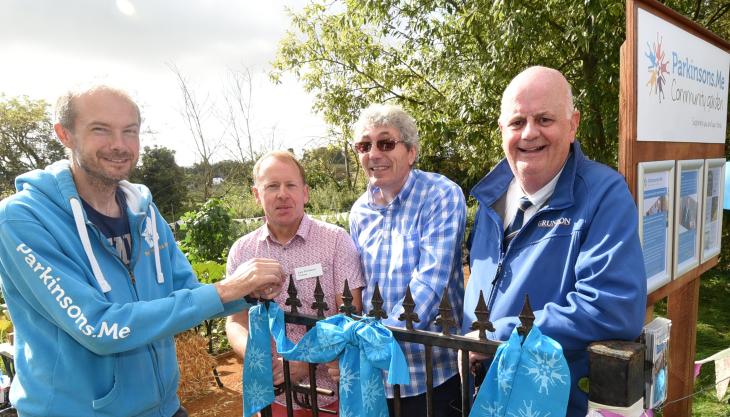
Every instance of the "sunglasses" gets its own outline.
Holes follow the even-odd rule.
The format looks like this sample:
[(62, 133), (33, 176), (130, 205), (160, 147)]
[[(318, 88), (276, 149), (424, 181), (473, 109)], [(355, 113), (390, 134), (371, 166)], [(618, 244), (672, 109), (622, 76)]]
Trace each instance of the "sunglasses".
[[(380, 139), (375, 142), (377, 149), (382, 152), (387, 152), (391, 151), (395, 148), (398, 143), (406, 143), (403, 141), (390, 138), (386, 138), (384, 139)], [(362, 141), (353, 143), (353, 147), (357, 153), (368, 153), (372, 148), (373, 142), (369, 141)]]

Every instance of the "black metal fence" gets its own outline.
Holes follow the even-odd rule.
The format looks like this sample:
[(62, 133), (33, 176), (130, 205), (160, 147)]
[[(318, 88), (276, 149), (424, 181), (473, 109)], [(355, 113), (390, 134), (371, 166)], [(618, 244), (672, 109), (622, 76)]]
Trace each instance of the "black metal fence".
[[(475, 312), (477, 319), (471, 326), (471, 330), (479, 330), (479, 340), (453, 334), (452, 329), (458, 329), (458, 324), (452, 313), (447, 290), (442, 296), (435, 321), (442, 329), (441, 333), (415, 329), (413, 324), (421, 321), (417, 314), (411, 292), (408, 287), (403, 303), (404, 311), (397, 319), (405, 324), (402, 328), (388, 326), (397, 341), (420, 344), (424, 346), (427, 382), (426, 401), (427, 417), (433, 417), (433, 365), (432, 356), (433, 346), (462, 352), (460, 364), (462, 387), (468, 387), (469, 361), (469, 351), (493, 356), (501, 342), (490, 341), (486, 337), (486, 331), (494, 331), (484, 297), (481, 293)], [(277, 394), (284, 392), (289, 417), (293, 416), (292, 406), (295, 401), (301, 407), (311, 409), (313, 416), (332, 414), (332, 410), (324, 409), (318, 406), (317, 393), (323, 394), (323, 390), (317, 388), (315, 375), (317, 364), (309, 364), (309, 384), (293, 384), (290, 377), (288, 361), (284, 361), (284, 383), (277, 388)], [(285, 311), (285, 323), (302, 325), (312, 329), (318, 320), (325, 318), (325, 311), (331, 310), (325, 301), (325, 295), (317, 278), (311, 308), (317, 312), (315, 316), (300, 313), (298, 308), (303, 305), (294, 281), (290, 276), (285, 305), (289, 307), (289, 311)], [(382, 307), (384, 303), (378, 285), (375, 286), (371, 303), (372, 307), (366, 315), (380, 320), (388, 317)], [(342, 296), (343, 304), (338, 307), (338, 311), (356, 319), (353, 297), (346, 279)], [(517, 331), (524, 335), (530, 332), (534, 318), (527, 296), (520, 317), (521, 323)], [(468, 389), (462, 389), (461, 412), (464, 417), (469, 415), (473, 399)], [(400, 400), (400, 387), (394, 384), (394, 417), (401, 417)], [(271, 417), (271, 408), (267, 407), (262, 412), (263, 417)]]

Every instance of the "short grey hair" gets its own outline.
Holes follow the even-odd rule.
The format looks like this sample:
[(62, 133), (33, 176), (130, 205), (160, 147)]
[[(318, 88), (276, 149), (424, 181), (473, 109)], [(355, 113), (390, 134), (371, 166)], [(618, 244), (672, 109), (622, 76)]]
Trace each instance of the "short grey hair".
[(359, 140), (363, 131), (369, 128), (386, 126), (394, 128), (398, 130), (400, 135), (400, 139), (404, 142), (409, 150), (412, 146), (418, 150), (419, 146), (419, 135), (415, 120), (399, 106), (390, 104), (371, 104), (361, 112), (359, 117), (354, 127), (354, 134), (355, 140)]
[(108, 92), (126, 100), (135, 108), (140, 126), (142, 122), (140, 109), (137, 104), (126, 91), (106, 85), (95, 85), (90, 87), (71, 90), (60, 96), (56, 103), (56, 120), (63, 128), (73, 132), (74, 128), (75, 120), (78, 114), (75, 104), (75, 100), (80, 97), (86, 95), (101, 91)]

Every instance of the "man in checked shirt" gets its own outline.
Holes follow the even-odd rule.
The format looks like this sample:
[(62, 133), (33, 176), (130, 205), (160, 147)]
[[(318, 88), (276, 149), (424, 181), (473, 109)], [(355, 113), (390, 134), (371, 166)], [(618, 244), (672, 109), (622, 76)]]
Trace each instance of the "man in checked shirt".
[[(460, 187), (442, 175), (414, 169), (419, 148), (418, 133), (414, 119), (398, 106), (374, 104), (362, 111), (354, 131), (354, 148), (369, 182), (366, 192), (354, 203), (350, 215), (350, 233), (361, 256), (367, 285), (363, 294), (363, 307), (370, 308), (375, 284), (379, 286), (388, 318), (383, 320), (383, 324), (395, 327), (405, 327), (405, 322), (397, 320), (404, 311), (402, 304), (409, 286), (416, 305), (415, 311), (420, 319), (413, 327), (424, 330), (442, 331), (434, 322), (442, 295), (447, 288), (454, 316), (460, 324), (464, 296), (461, 248), (466, 216), (465, 200)], [(434, 416), (457, 416), (461, 414), (451, 405), (460, 402), (460, 385), (455, 351), (433, 348)], [(424, 345), (400, 343), (409, 364), (411, 384), (401, 387), (401, 407), (411, 415), (426, 415), (426, 373)], [(389, 407), (393, 415), (393, 391), (391, 386), (386, 386)]]

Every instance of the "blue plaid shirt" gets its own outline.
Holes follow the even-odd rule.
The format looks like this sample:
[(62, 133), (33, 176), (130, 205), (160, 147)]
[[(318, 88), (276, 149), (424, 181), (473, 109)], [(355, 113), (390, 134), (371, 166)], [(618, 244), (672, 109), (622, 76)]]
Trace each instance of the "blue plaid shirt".
[[(383, 320), (384, 325), (405, 328), (405, 323), (397, 319), (404, 311), (402, 304), (408, 285), (411, 290), (420, 322), (413, 324), (416, 329), (440, 332), (441, 328), (434, 323), (442, 295), (447, 285), (454, 318), (461, 323), (464, 292), (461, 256), (461, 244), (464, 232), (466, 212), (464, 195), (457, 185), (442, 175), (412, 169), (406, 182), (394, 200), (385, 207), (374, 204), (373, 195), (379, 189), (371, 187), (355, 202), (350, 214), (350, 233), (361, 256), (367, 285), (363, 294), (363, 307), (370, 310), (375, 283), (379, 285), (388, 318)], [(401, 396), (413, 396), (426, 392), (426, 375), (424, 345), (400, 342), (409, 364), (411, 385), (401, 387)], [(435, 388), (457, 373), (457, 352), (447, 349), (433, 348), (433, 376)], [(393, 397), (392, 387), (386, 385), (388, 397)], [(458, 324), (454, 332), (458, 332), (460, 328)]]

